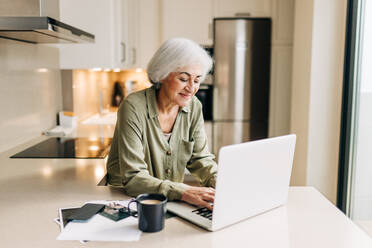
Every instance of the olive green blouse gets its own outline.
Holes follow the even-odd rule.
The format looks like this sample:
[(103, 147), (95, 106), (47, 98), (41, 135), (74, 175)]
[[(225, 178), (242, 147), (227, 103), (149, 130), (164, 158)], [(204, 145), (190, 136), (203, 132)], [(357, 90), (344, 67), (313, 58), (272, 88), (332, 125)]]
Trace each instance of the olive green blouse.
[(183, 193), (188, 186), (183, 184), (185, 168), (204, 186), (215, 187), (217, 168), (213, 155), (208, 150), (201, 105), (200, 101), (194, 96), (188, 105), (182, 108), (177, 115), (170, 139), (169, 144), (161, 129), (158, 119), (156, 96), (155, 86), (132, 94), (125, 99), (119, 107), (114, 135), (107, 163), (108, 184), (112, 186), (123, 187), (126, 194), (133, 196), (144, 193), (160, 193), (166, 196), (170, 200), (176, 200), (181, 199)]

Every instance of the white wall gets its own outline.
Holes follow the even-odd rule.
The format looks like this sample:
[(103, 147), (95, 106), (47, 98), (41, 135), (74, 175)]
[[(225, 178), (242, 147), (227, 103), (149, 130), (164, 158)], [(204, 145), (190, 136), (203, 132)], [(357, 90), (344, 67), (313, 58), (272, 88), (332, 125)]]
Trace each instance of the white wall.
[(297, 0), (295, 4), (295, 19), (293, 65), (293, 75), (291, 121), (291, 131), (297, 134), (298, 138), (293, 170), (292, 185), (307, 185), (314, 186), (335, 204), (337, 192), (338, 160), (342, 89), (346, 11), (346, 0)]
[[(42, 132), (56, 125), (56, 113), (62, 109), (61, 90), (61, 83), (59, 65), (59, 52), (57, 48), (45, 45), (37, 45), (24, 43), (2, 39), (0, 39), (0, 128), (1, 132), (0, 145), (0, 152), (11, 148), (35, 137), (40, 136)], [(41, 68), (45, 68), (48, 70), (37, 70)]]
[(291, 179), (291, 185), (306, 185), (306, 170), (308, 133), (310, 88), (311, 70), (312, 34), (313, 22), (313, 1), (301, 0), (297, 0), (295, 3), (295, 17), (293, 49), (292, 87), (291, 110), (291, 122), (290, 126), (291, 132), (297, 135), (296, 149)]

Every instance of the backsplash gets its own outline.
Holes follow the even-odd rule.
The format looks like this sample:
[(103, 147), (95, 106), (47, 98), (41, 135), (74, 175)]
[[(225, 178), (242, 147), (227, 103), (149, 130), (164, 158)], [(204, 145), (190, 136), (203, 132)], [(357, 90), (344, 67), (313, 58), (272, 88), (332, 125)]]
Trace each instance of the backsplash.
[(1, 39), (0, 40), (0, 110), (0, 128), (1, 132), (0, 145), (0, 152), (4, 151), (31, 139), (40, 136), (42, 132), (55, 126), (56, 124), (56, 113), (62, 109), (61, 86), (61, 77), (59, 67), (59, 53), (58, 48), (46, 45), (36, 45)]
[(146, 71), (140, 70), (124, 70), (119, 72), (109, 71), (75, 70), (62, 70), (63, 96), (63, 109), (69, 111), (73, 111), (80, 121), (85, 119), (96, 113), (112, 111), (116, 111), (116, 109), (111, 106), (115, 82), (119, 83), (123, 91), (124, 97), (126, 97), (129, 93), (149, 87), (151, 85), (148, 80)]

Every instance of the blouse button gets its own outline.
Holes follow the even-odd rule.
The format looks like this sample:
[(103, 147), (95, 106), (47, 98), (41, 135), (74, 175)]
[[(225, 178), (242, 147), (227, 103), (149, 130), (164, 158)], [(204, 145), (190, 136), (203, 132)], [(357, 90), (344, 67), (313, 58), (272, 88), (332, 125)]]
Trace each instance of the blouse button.
[(167, 155), (171, 155), (171, 151), (167, 151), (166, 153)]

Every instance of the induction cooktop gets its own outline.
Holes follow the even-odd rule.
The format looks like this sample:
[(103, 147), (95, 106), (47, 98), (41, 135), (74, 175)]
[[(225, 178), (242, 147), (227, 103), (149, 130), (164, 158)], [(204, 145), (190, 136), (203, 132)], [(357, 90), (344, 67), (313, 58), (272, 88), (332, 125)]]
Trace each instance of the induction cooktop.
[(12, 156), (9, 158), (76, 158), (80, 159), (95, 158), (104, 158), (108, 154), (112, 140), (112, 138), (67, 138), (58, 137), (54, 138), (50, 138)]

